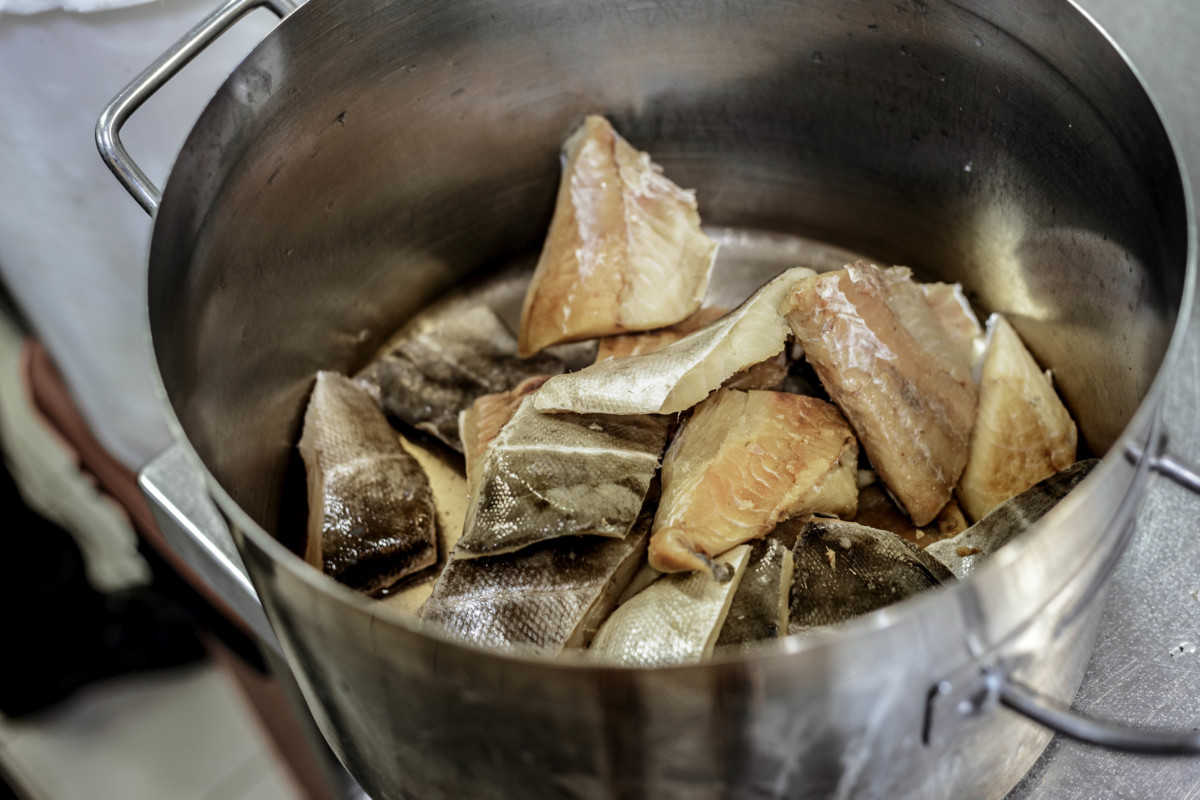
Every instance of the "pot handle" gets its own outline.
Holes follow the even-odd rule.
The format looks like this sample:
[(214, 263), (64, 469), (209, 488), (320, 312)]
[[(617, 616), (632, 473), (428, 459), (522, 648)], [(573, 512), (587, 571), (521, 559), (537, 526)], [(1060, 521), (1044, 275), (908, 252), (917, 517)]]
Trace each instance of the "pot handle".
[(161, 192), (128, 153), (120, 138), (120, 131), (131, 115), (150, 97), (203, 50), (248, 12), (259, 7), (266, 7), (283, 19), (299, 5), (293, 0), (230, 0), (189, 31), (123, 89), (106, 107), (98, 120), (95, 133), (96, 143), (101, 157), (117, 179), (147, 213), (153, 215), (157, 210), (161, 197)]

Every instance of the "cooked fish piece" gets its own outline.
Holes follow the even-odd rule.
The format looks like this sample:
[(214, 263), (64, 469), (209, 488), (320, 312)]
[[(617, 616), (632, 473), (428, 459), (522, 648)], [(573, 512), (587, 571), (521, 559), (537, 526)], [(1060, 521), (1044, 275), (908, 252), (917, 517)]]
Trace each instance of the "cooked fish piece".
[(997, 506), (980, 520), (956, 536), (936, 542), (928, 546), (925, 551), (945, 565), (960, 579), (964, 579), (995, 552), (1029, 528), (1047, 513), (1088, 475), (1100, 463), (1096, 458), (1080, 461)]
[(536, 376), (527, 379), (510, 391), (484, 395), (476, 399), (472, 405), (459, 415), (459, 435), (462, 442), (466, 473), (470, 475), (480, 462), (483, 454), (494, 439), (515, 414), (524, 398), (541, 386), (549, 376)]
[(816, 274), (804, 267), (791, 268), (758, 290), (738, 308), (710, 324), (655, 352), (601, 362), (569, 375), (555, 375), (533, 395), (537, 410), (613, 414), (675, 413), (693, 407), (738, 372), (782, 353), (790, 332), (787, 322), (780, 316), (779, 307), (797, 281)]
[(619, 136), (604, 117), (590, 115), (564, 145), (564, 168), (551, 225), (521, 312), (519, 354), (528, 357), (551, 345), (633, 331), (651, 330), (681, 322), (701, 307), (718, 247), (701, 229), (694, 192), (681, 189), (663, 175), (661, 168)]
[(789, 632), (796, 633), (846, 621), (954, 580), (950, 571), (925, 551), (890, 532), (842, 521), (813, 518), (807, 521), (794, 520), (785, 525), (799, 528), (793, 550), (794, 568), (790, 602)]
[(924, 526), (917, 526), (897, 507), (882, 483), (875, 482), (859, 489), (857, 512), (853, 520), (858, 524), (892, 532), (920, 547), (925, 547), (936, 541), (956, 535), (967, 528), (968, 524), (958, 504), (952, 498), (932, 522)]
[(718, 583), (705, 573), (664, 576), (617, 608), (601, 626), (588, 651), (589, 659), (630, 666), (650, 666), (685, 663), (698, 663), (711, 655), (749, 561), (750, 545), (741, 545), (722, 555), (721, 560), (730, 577), (726, 583)]
[(793, 556), (791, 550), (779, 538), (769, 537), (752, 542), (747, 569), (732, 600), (729, 612), (716, 642), (716, 650), (731, 653), (744, 652), (764, 640), (788, 635), (789, 598), (793, 575)]
[(921, 283), (920, 287), (934, 315), (958, 352), (958, 357), (974, 369), (982, 359), (985, 348), (985, 340), (983, 328), (968, 301), (961, 284), (933, 283)]
[(782, 519), (815, 511), (844, 516), (854, 515), (857, 495), (857, 444), (847, 422), (833, 405), (810, 397), (779, 392), (722, 390), (701, 404), (681, 428), (663, 460), (662, 493), (654, 524), (649, 553), (650, 566), (665, 572), (711, 568), (713, 556), (768, 533)]
[(605, 337), (599, 340), (595, 361), (598, 362), (656, 351), (713, 322), (728, 313), (729, 309), (721, 306), (709, 306), (700, 309), (686, 319), (672, 326), (645, 332)]
[(307, 560), (342, 583), (365, 592), (376, 592), (436, 562), (436, 513), (429, 483), (419, 463), (401, 447), (398, 437), (367, 392), (343, 375), (319, 371), (305, 416), (303, 432), (298, 447), (306, 465), (309, 501)]
[(747, 390), (775, 390), (781, 387), (789, 375), (790, 362), (786, 352), (781, 352), (775, 356), (745, 369), (737, 373), (724, 382), (723, 388)]
[[(639, 593), (664, 574), (650, 566), (648, 561), (644, 561), (623, 591), (617, 601), (618, 605), (622, 605), (631, 598)], [(650, 513), (651, 519), (654, 514)]]
[(418, 316), (404, 328), (384, 353), (358, 376), (358, 380), (375, 393), (383, 409), (407, 424), (432, 434), (455, 450), (463, 451), (458, 431), (458, 416), (481, 395), (508, 391), (530, 377), (560, 373), (565, 368), (560, 360), (546, 353), (530, 361), (516, 357), (516, 340), (491, 307), (482, 304), (464, 307), (456, 305)]
[(931, 522), (946, 504), (965, 464), (976, 403), (976, 388), (968, 366), (952, 355), (955, 351), (914, 285), (863, 261), (800, 282), (784, 305), (787, 318), (826, 390), (851, 423), (870, 461), (913, 522), (920, 527)]
[(532, 408), (532, 397), (524, 398), (510, 421), (500, 430), (468, 476), (470, 496), (464, 531), (456, 547), (456, 557), (467, 558), (511, 552), (554, 537), (577, 535), (624, 537), (636, 520), (655, 474), (666, 440), (670, 419), (656, 416), (544, 415)]
[(972, 520), (979, 520), (997, 505), (1074, 463), (1077, 446), (1077, 427), (1054, 389), (1049, 372), (1044, 374), (1004, 316), (995, 313), (989, 320), (988, 348), (982, 368), (978, 407), (970, 442), (969, 456), (957, 492), (961, 504)]
[(451, 559), (421, 612), (422, 619), (442, 626), (450, 635), (483, 646), (507, 649), (524, 649), (554, 655), (566, 648), (585, 647), (644, 560), (649, 531), (650, 515), (645, 513), (624, 539), (599, 538), (557, 539), (536, 544), (519, 552), (483, 558)]

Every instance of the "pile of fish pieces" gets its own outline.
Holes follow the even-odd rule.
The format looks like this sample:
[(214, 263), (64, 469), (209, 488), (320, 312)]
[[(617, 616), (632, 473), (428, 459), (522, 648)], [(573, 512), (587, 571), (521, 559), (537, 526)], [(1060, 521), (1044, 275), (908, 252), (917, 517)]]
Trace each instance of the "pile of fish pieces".
[[(916, 283), (908, 269), (857, 262), (821, 275), (801, 266), (785, 271), (731, 311), (702, 305), (718, 247), (702, 232), (694, 193), (680, 189), (599, 117), (589, 117), (565, 144), (563, 177), (547, 240), (528, 286), (516, 337), (488, 304), (420, 315), (356, 381), (322, 372), (313, 391), (300, 448), (308, 469), (310, 505), (308, 560), (336, 578), (367, 592), (420, 592), (422, 619), (476, 645), (550, 655), (586, 648), (585, 658), (624, 665), (693, 664), (717, 653), (737, 655), (783, 635), (818, 631), (967, 575), (982, 560), (1033, 523), (1084, 477), (1096, 462), (1075, 462), (1077, 430), (1051, 383), (1002, 315), (989, 319), (986, 335), (958, 285)], [(407, 440), (391, 431), (386, 413), (463, 453), (465, 480), (435, 498)], [(546, 349), (598, 338), (595, 362), (575, 372)], [(791, 380), (802, 357), (820, 387)], [(455, 502), (465, 505), (460, 521), (434, 512)]]

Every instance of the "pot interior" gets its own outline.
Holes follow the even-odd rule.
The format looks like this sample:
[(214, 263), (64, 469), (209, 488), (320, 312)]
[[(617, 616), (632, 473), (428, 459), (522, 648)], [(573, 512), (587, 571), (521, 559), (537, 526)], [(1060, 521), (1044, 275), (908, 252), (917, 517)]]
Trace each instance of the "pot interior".
[[(318, 369), (358, 370), (407, 318), (461, 283), (535, 255), (549, 222), (558, 177), (560, 144), (588, 113), (601, 113), (683, 187), (695, 187), (706, 226), (802, 244), (796, 262), (820, 242), (835, 262), (838, 248), (913, 267), (920, 278), (962, 282), (979, 312), (1005, 311), (1040, 362), (1049, 367), (1089, 449), (1104, 454), (1129, 423), (1161, 365), (1178, 316), (1187, 266), (1188, 232), (1185, 194), (1175, 156), (1152, 104), (1129, 67), (1101, 33), (1067, 3), (897, 2), (616, 3), (580, 0), (359, 2), (312, 0), (289, 18), (234, 72), (196, 125), (173, 170), (156, 223), (149, 280), (150, 326), (167, 396), (187, 438), (224, 489), (266, 531), (286, 539), (302, 529), (307, 507), (295, 446), (313, 374)], [(744, 281), (756, 267), (728, 259), (723, 268)]]

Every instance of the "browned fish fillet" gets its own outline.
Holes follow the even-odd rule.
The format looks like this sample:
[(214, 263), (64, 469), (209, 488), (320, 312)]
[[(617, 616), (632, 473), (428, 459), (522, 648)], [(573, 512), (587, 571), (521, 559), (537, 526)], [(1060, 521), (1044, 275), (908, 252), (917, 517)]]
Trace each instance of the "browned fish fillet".
[(516, 553), (476, 559), (453, 559), (442, 573), (421, 613), (422, 619), (442, 626), (451, 635), (478, 645), (510, 649), (530, 649), (551, 655), (571, 647), (584, 647), (615, 606), (616, 601), (643, 561), (649, 532), (649, 514), (645, 514), (624, 539), (588, 538), (558, 539), (537, 544)]
[(605, 337), (599, 340), (595, 362), (654, 352), (713, 322), (728, 313), (729, 309), (718, 306), (703, 307), (683, 321), (669, 327), (642, 333), (627, 334)]
[(953, 536), (967, 528), (968, 524), (958, 504), (953, 500), (948, 502), (933, 521), (924, 526), (916, 526), (896, 505), (890, 497), (882, 483), (876, 482), (859, 489), (857, 513), (854, 518), (854, 522), (868, 527), (890, 531), (919, 546), (924, 547), (939, 540)]
[(826, 390), (853, 426), (873, 466), (917, 526), (931, 522), (948, 501), (965, 464), (976, 402), (976, 388), (968, 368), (947, 338), (915, 285), (866, 263), (860, 262), (799, 282), (784, 309), (793, 330)]
[(997, 313), (989, 321), (988, 347), (982, 369), (977, 416), (971, 437), (969, 456), (958, 490), (960, 502), (972, 520), (978, 520), (999, 504), (1074, 463), (1077, 449), (1077, 429), (1070, 415), (1054, 390), (1049, 373), (1043, 373), (1007, 320)]
[(654, 568), (667, 572), (712, 568), (712, 557), (769, 532), (781, 519), (814, 511), (852, 517), (856, 506), (857, 445), (848, 424), (834, 406), (814, 398), (778, 392), (756, 391), (746, 392), (722, 389), (699, 405), (674, 439), (662, 463), (662, 495), (654, 524), (648, 560)]
[(519, 354), (528, 357), (553, 344), (673, 325), (693, 314), (702, 304), (718, 246), (702, 232), (693, 192), (683, 190), (661, 174), (661, 169), (619, 136), (604, 117), (590, 116), (564, 145), (564, 168), (553, 219), (523, 307), (519, 336)]
[(307, 468), (310, 510), (306, 559), (334, 578), (360, 591), (375, 592), (384, 589), (407, 575), (432, 565), (437, 558), (435, 510), (429, 482), (417, 461), (403, 449), (396, 434), (369, 394), (345, 376), (330, 372), (319, 372), (305, 416), (303, 433), (298, 446)]

